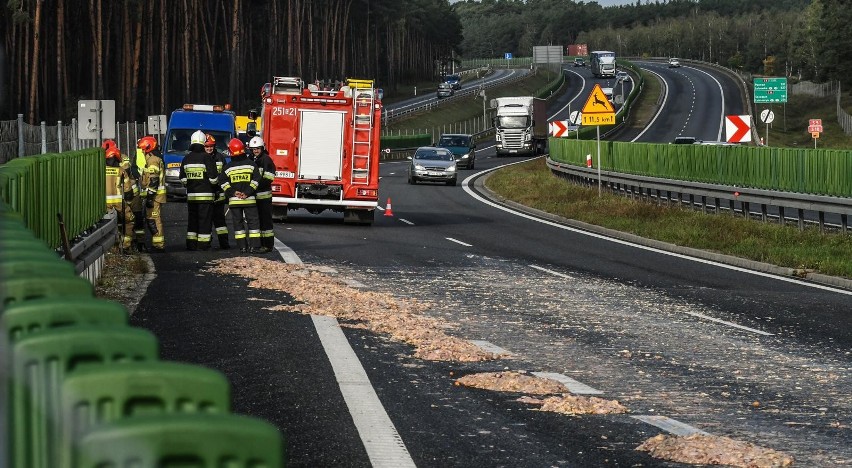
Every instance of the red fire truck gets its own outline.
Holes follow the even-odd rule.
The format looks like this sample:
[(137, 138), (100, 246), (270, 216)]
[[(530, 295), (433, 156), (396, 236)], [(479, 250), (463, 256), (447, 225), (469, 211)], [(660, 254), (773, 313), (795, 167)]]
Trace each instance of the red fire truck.
[(276, 173), (272, 188), (275, 219), (286, 219), (288, 210), (304, 209), (315, 215), (328, 210), (343, 213), (344, 223), (372, 224), (378, 200), (381, 101), (372, 80), (349, 79), (344, 83), (305, 84), (300, 77), (274, 77), (272, 82), (263, 86), (262, 136), (268, 151), (275, 163)]

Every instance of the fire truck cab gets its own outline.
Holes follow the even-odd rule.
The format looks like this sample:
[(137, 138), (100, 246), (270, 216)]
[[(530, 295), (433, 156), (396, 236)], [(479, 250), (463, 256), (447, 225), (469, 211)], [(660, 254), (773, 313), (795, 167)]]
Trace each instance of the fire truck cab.
[(372, 80), (349, 79), (345, 82), (305, 84), (299, 77), (274, 77), (272, 81), (262, 87), (262, 136), (268, 151), (276, 166), (275, 178), (272, 186), (274, 217), (284, 221), (289, 210), (304, 209), (315, 215), (327, 210), (343, 213), (344, 223), (372, 224), (378, 199), (381, 102)]

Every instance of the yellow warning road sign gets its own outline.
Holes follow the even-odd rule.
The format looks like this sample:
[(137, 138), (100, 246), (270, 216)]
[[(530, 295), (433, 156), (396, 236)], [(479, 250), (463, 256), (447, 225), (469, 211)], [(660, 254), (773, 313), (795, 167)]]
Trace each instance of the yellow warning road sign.
[(613, 106), (609, 101), (599, 84), (595, 84), (592, 91), (588, 97), (586, 102), (581, 112), (585, 114), (586, 113), (592, 114), (599, 113), (610, 113), (614, 114), (615, 110)]
[(582, 125), (611, 125), (615, 124), (615, 110), (612, 104), (608, 99), (599, 84), (595, 84), (592, 91), (588, 97), (584, 106), (581, 111), (582, 115)]

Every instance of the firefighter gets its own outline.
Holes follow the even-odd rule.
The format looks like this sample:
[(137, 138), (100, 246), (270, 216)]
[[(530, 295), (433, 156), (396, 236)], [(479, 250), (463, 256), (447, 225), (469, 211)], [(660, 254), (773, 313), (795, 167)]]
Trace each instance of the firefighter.
[(244, 144), (238, 138), (234, 138), (229, 141), (228, 145), (231, 155), (231, 160), (219, 176), (219, 184), (227, 196), (235, 233), (235, 239), (242, 253), (258, 251), (260, 245), (260, 229), (255, 194), (260, 182), (260, 172), (256, 164), (246, 156)]
[(218, 181), (218, 173), (213, 159), (209, 157), (204, 148), (207, 137), (205, 133), (199, 130), (191, 134), (189, 152), (182, 160), (179, 171), (179, 179), (186, 188), (187, 194), (187, 217), (186, 249), (191, 251), (198, 250), (209, 250), (211, 241), (212, 211), (212, 206), (214, 199), (214, 188)]
[(106, 195), (107, 211), (116, 210), (122, 233), (121, 248), (125, 251), (131, 247), (133, 229), (134, 215), (131, 209), (131, 203), (134, 197), (138, 195), (138, 188), (136, 184), (136, 180), (129, 169), (129, 165), (124, 162), (118, 147), (113, 145), (108, 147), (105, 154), (106, 160)]
[[(145, 154), (145, 166), (141, 178), (140, 187), (143, 193), (145, 212), (145, 218), (148, 229), (151, 233), (151, 244), (154, 252), (164, 252), (165, 240), (161, 215), (161, 207), (166, 201), (165, 174), (163, 160), (156, 151), (157, 141), (153, 136), (145, 136), (139, 140), (137, 147)], [(140, 247), (144, 250), (144, 240)]]
[[(212, 227), (215, 232), (218, 239), (219, 248), (225, 250), (230, 249), (229, 240), (229, 231), (227, 226), (225, 213), (227, 201), (224, 193), (218, 183), (214, 187), (214, 201), (212, 207)], [(225, 156), (215, 148), (215, 139), (212, 135), (206, 134), (205, 151), (209, 157), (211, 157), (215, 164), (217, 169), (217, 175), (223, 171), (225, 163)]]
[(272, 251), (274, 247), (274, 240), (272, 198), (272, 185), (275, 175), (275, 165), (272, 159), (264, 147), (264, 142), (260, 136), (254, 136), (249, 143), (249, 147), (252, 154), (252, 158), (260, 171), (261, 179), (256, 193), (258, 214), (260, 223), (261, 248), (257, 251), (260, 253), (267, 253)]

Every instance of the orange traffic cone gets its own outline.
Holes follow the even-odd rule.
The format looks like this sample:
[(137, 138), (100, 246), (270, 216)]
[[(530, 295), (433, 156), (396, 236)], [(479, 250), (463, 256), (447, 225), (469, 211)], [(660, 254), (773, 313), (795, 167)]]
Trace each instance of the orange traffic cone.
[(390, 196), (387, 201), (386, 207), (385, 211), (384, 216), (394, 216), (392, 210), (392, 206)]

